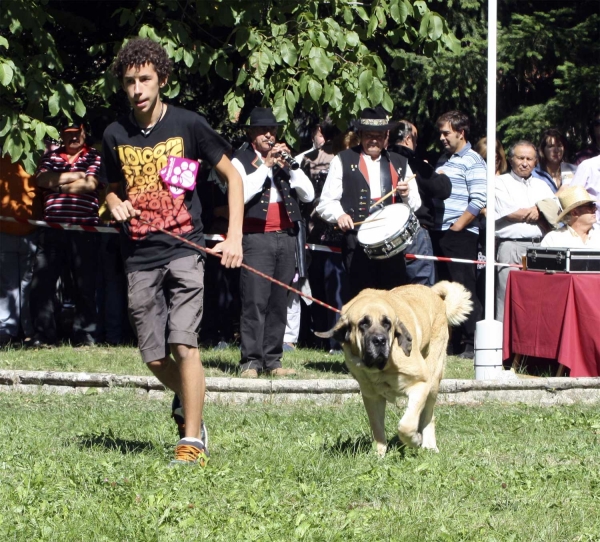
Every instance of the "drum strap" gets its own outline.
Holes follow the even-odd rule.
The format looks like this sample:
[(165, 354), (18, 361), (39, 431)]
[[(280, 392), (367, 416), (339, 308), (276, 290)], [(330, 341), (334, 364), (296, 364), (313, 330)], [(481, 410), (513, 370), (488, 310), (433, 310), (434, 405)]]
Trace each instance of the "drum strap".
[[(389, 193), (392, 189), (392, 178), (390, 168), (390, 162), (382, 157), (380, 161), (380, 177), (381, 195), (383, 196)], [(393, 196), (382, 203), (386, 205), (391, 204), (395, 202), (395, 196)]]

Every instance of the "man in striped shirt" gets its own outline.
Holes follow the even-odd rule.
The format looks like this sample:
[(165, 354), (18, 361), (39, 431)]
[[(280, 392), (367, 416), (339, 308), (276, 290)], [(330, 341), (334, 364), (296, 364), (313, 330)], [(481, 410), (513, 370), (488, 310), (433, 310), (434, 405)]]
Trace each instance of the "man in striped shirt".
[[(437, 125), (445, 152), (438, 162), (436, 172), (446, 174), (452, 182), (452, 192), (447, 200), (434, 200), (436, 214), (432, 242), (435, 256), (477, 260), (479, 214), (486, 205), (486, 164), (482, 157), (473, 150), (468, 140), (470, 125), (468, 117), (460, 111), (450, 111), (440, 116)], [(459, 357), (472, 359), (474, 355), (474, 338), (476, 322), (481, 318), (482, 312), (481, 304), (476, 296), (476, 266), (469, 264), (438, 262), (438, 276), (440, 280), (449, 280), (461, 283), (470, 291), (474, 305), (473, 310), (466, 321), (452, 335), (453, 354), (461, 353)]]
[[(32, 312), (34, 316), (34, 336), (31, 345), (35, 347), (53, 345), (58, 338), (54, 309), (54, 301), (58, 277), (72, 277), (75, 312), (71, 339), (74, 344), (93, 345), (97, 319), (95, 300), (95, 288), (98, 246), (97, 233), (49, 228), (44, 228), (40, 235), (40, 241), (35, 263), (32, 287)], [(43, 219), (50, 223), (63, 223), (94, 226), (99, 224), (98, 175), (100, 164), (100, 153), (86, 144), (86, 132), (83, 124), (66, 123), (61, 130), (62, 146), (45, 154), (40, 161), (36, 175), (36, 181), (43, 197)]]

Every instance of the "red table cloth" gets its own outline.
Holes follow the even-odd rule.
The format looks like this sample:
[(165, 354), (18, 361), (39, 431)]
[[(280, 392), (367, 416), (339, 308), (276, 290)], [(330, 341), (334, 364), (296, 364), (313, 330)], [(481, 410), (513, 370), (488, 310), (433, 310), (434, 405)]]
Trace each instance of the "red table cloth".
[(509, 358), (512, 353), (555, 359), (570, 369), (571, 377), (600, 376), (600, 274), (566, 274), (562, 273), (552, 274), (530, 271), (512, 271), (509, 276), (506, 292), (503, 334), (503, 359)]

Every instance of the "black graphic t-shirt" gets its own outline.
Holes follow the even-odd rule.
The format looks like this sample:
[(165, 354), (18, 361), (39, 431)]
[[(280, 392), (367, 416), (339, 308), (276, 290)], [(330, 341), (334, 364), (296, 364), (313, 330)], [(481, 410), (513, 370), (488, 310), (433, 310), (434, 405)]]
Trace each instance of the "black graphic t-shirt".
[[(144, 136), (131, 116), (121, 118), (106, 129), (103, 139), (102, 164), (99, 176), (100, 180), (107, 183), (119, 183), (121, 188), (118, 195), (122, 200), (129, 199), (134, 208), (142, 211), (142, 219), (181, 236), (204, 247), (204, 240), (200, 201), (196, 190), (187, 191), (175, 199), (159, 175), (160, 170), (166, 166), (168, 157), (173, 156), (203, 161), (207, 167), (216, 165), (226, 153), (230, 152), (230, 145), (209, 126), (204, 117), (190, 111), (169, 105), (163, 118), (148, 135)], [(152, 228), (138, 220), (123, 224), (122, 250), (126, 271), (154, 269), (173, 260), (198, 252), (187, 244)]]

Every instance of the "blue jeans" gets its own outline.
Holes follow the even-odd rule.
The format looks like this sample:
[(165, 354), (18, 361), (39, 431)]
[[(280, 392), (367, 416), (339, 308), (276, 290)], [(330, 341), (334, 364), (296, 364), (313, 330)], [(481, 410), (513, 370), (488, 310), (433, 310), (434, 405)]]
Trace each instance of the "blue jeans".
[[(416, 260), (406, 259), (406, 273), (408, 277), (408, 284), (419, 284), (431, 287), (435, 284), (435, 262), (431, 260)], [(419, 228), (411, 244), (410, 243), (404, 252), (410, 254), (429, 256), (433, 256), (433, 249), (431, 239), (428, 230), (423, 228)]]
[[(323, 301), (336, 308), (341, 309), (344, 301), (347, 297), (348, 279), (344, 268), (341, 254), (320, 252), (314, 251), (312, 255), (312, 260), (309, 267), (309, 279), (313, 297)], [(334, 327), (340, 315), (315, 303), (314, 303), (310, 307), (313, 331), (326, 331)], [(318, 347), (329, 349), (339, 349), (339, 344), (333, 339), (317, 339), (316, 343)], [(326, 345), (319, 341), (327, 341)]]

